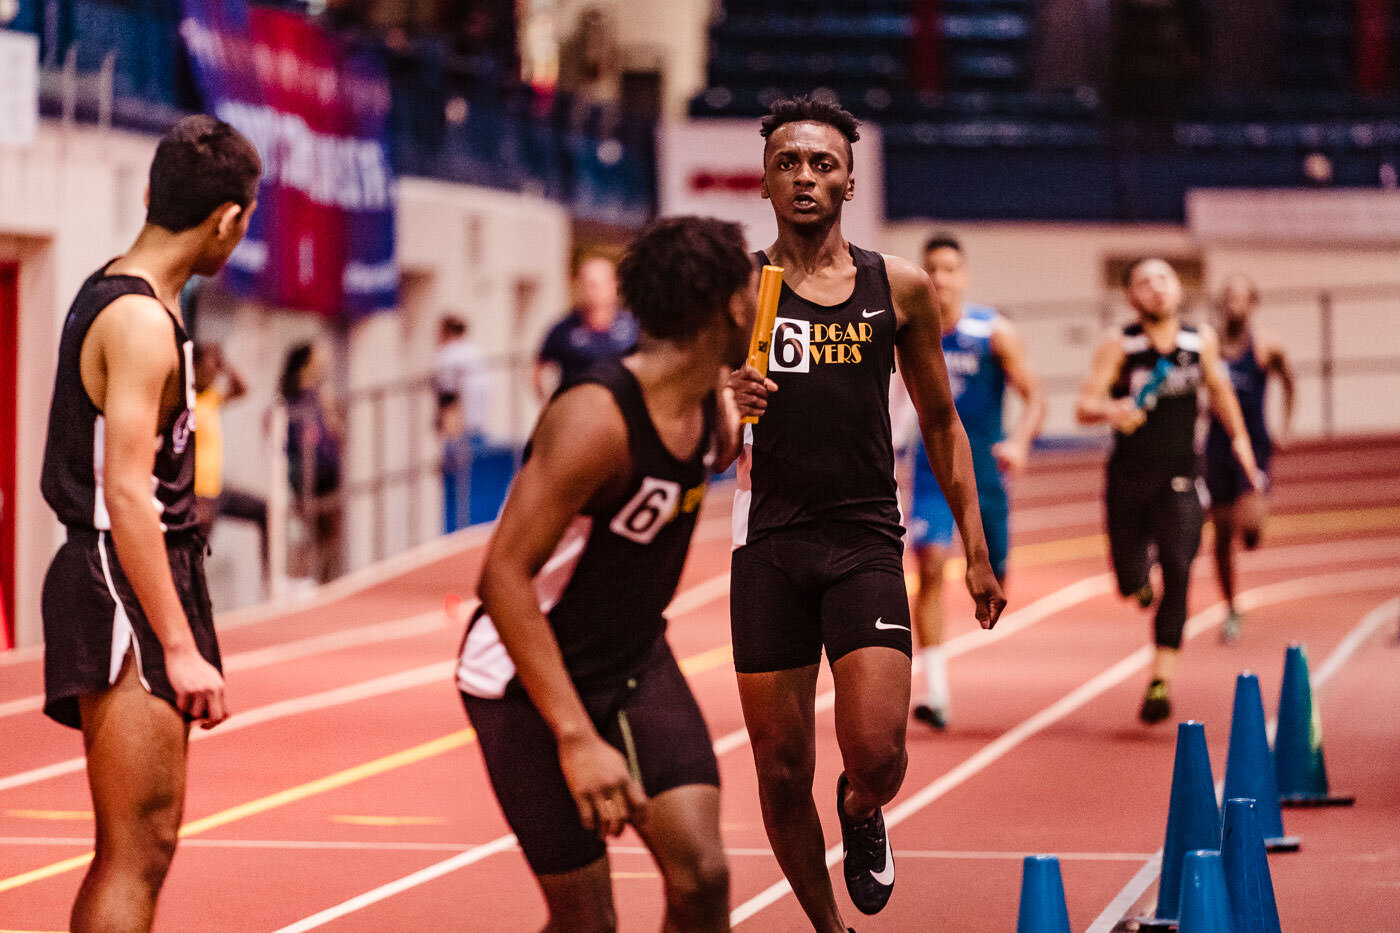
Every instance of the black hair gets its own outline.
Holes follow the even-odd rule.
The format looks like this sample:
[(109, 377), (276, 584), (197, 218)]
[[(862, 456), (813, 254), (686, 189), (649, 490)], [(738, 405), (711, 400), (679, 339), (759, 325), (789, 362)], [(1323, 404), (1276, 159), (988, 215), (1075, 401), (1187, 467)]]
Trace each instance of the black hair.
[(773, 103), (768, 114), (760, 121), (760, 133), (766, 140), (780, 126), (794, 122), (814, 122), (828, 125), (838, 130), (850, 144), (859, 140), (858, 120), (834, 101), (803, 96), (776, 99)]
[(707, 217), (684, 216), (658, 220), (646, 228), (634, 241), (618, 267), (620, 295), (646, 335), (661, 339), (686, 339), (699, 333), (736, 293), (748, 286), (754, 269), (754, 260), (746, 250), (742, 229), (738, 224)]
[(852, 144), (859, 140), (859, 121), (834, 100), (798, 96), (778, 99), (773, 102), (769, 113), (760, 121), (760, 134), (766, 140), (780, 127), (788, 123), (811, 122), (827, 125), (837, 130), (846, 139), (848, 163), (852, 169), (854, 160)]
[(1161, 257), (1149, 255), (1142, 255), (1131, 260), (1123, 269), (1121, 280), (1121, 284), (1125, 289), (1131, 287), (1132, 279), (1135, 272), (1142, 264), (1152, 261), (1159, 261), (1166, 262)]
[(285, 361), (280, 381), (280, 393), (284, 401), (294, 404), (301, 392), (300, 378), (312, 355), (313, 347), (311, 343), (303, 343), (295, 346), (289, 351)]
[(931, 234), (925, 242), (923, 250), (924, 255), (937, 249), (946, 248), (952, 249), (961, 255), (964, 251), (958, 237), (948, 231), (939, 230)]
[(206, 115), (192, 115), (179, 120), (159, 142), (149, 172), (149, 199), (146, 222), (177, 233), (196, 227), (224, 204), (232, 203), (245, 210), (255, 200), (262, 164), (256, 148), (240, 133), (227, 123)]

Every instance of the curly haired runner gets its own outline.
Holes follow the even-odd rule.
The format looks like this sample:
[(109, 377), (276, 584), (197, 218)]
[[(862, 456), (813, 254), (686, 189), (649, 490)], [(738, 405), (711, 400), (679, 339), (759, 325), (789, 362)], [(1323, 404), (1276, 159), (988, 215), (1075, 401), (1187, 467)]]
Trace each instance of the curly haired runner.
[(622, 295), (639, 319), (642, 335), (638, 352), (620, 361), (604, 361), (557, 392), (541, 415), (489, 546), (479, 588), (482, 605), (464, 639), (456, 678), (498, 799), (546, 898), (551, 931), (598, 931), (617, 927), (605, 840), (632, 822), (657, 861), (665, 883), (668, 930), (707, 931), (728, 929), (728, 876), (719, 830), (718, 768), (705, 723), (665, 639), (664, 609), (674, 595), (712, 463), (733, 460), (739, 420), (733, 404), (718, 405), (722, 374), (744, 359), (755, 309), (756, 271), (737, 225), (697, 217), (656, 222), (636, 241), (620, 268)]
[(823, 836), (812, 788), (815, 766), (815, 688), (824, 648), (835, 680), (835, 722), (843, 763), (835, 800), (843, 838), (847, 890), (857, 908), (868, 914), (882, 910), (894, 886), (894, 865), (880, 808), (897, 794), (907, 766), (905, 739), (910, 692), (912, 637), (904, 578), (888, 397), (897, 352), (931, 461), (967, 545), (967, 582), (982, 626), (991, 628), (1005, 605), (984, 542), (969, 444), (955, 410), (942, 352), (938, 310), (927, 275), (911, 262), (855, 247), (841, 234), (841, 206), (854, 195), (852, 144), (858, 139), (856, 119), (836, 105), (801, 98), (778, 100), (761, 125), (765, 137), (763, 195), (773, 206), (779, 235), (761, 259), (785, 269), (766, 380), (748, 366), (730, 380), (742, 413), (760, 417), (747, 431), (734, 510), (731, 615), (738, 686), (755, 758), (765, 827), (776, 857), (815, 930), (845, 931), (825, 865)]

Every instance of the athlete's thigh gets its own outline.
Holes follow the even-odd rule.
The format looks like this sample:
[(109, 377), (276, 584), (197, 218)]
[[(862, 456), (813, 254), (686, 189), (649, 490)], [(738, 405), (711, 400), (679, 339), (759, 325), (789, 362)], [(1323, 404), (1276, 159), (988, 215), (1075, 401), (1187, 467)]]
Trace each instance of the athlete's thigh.
[(1004, 489), (998, 486), (979, 490), (980, 517), (982, 522), (991, 565), (999, 581), (1005, 581), (1009, 548), (1009, 503)]
[(533, 872), (538, 876), (572, 873), (601, 859), (606, 853), (605, 842), (582, 825), (577, 806), (560, 769), (555, 737), (528, 697), (510, 691), (502, 699), (484, 699), (462, 694), (465, 711), (475, 730), (487, 772), (506, 821), (510, 825)]
[(720, 795), (718, 786), (695, 784), (676, 787), (650, 799), (645, 820), (635, 828), (655, 858), (664, 877), (673, 878), (706, 870), (724, 863), (725, 857), (719, 823)]
[(908, 657), (891, 648), (878, 646), (854, 650), (832, 663), (835, 697), (834, 716), (838, 742), (846, 756), (891, 753), (903, 749), (911, 694), (911, 663)]
[(953, 542), (955, 527), (954, 517), (931, 473), (916, 475), (910, 505), (909, 535), (911, 546), (917, 550), (931, 546), (949, 549)]
[(1199, 549), (1204, 518), (1200, 491), (1193, 478), (1175, 477), (1160, 493), (1150, 514), (1150, 525), (1152, 536), (1157, 545), (1159, 561), (1165, 569), (1169, 564), (1178, 568), (1189, 565)]
[(873, 533), (852, 532), (848, 537), (849, 546), (831, 558), (830, 580), (821, 598), (822, 635), (829, 662), (833, 664), (850, 652), (869, 647), (887, 647), (902, 652), (907, 659), (912, 656), (912, 638), (908, 598), (900, 544)]
[(89, 779), (99, 837), (114, 843), (173, 841), (181, 819), (186, 782), (188, 725), (171, 705), (145, 691), (132, 655), (128, 655), (119, 678), (110, 689), (78, 698)]
[[(819, 666), (814, 663), (806, 666), (784, 670), (737, 674), (737, 685), (744, 717), (755, 759), (761, 764), (780, 766), (787, 773), (810, 773), (815, 765), (815, 697)], [(760, 779), (765, 775), (760, 768)]]
[(1149, 582), (1150, 563), (1148, 549), (1152, 536), (1150, 520), (1150, 487), (1140, 478), (1116, 474), (1110, 470), (1105, 493), (1106, 525), (1111, 562), (1121, 594), (1130, 595)]
[(730, 594), (732, 640), (736, 672), (741, 674), (780, 671), (816, 664), (820, 659), (822, 644), (818, 595), (800, 582), (807, 569), (801, 563), (811, 559), (809, 554), (795, 552), (803, 544), (789, 536), (784, 540), (771, 536), (733, 551)]

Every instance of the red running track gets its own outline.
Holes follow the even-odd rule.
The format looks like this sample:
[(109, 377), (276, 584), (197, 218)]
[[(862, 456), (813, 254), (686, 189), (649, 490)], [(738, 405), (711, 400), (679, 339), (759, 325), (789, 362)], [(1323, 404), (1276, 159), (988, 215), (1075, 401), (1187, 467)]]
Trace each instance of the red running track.
[[(444, 593), (471, 593), (485, 535), (473, 530), (349, 578), (302, 603), (225, 615), (220, 621), (235, 716), (212, 733), (195, 732), (183, 842), (162, 896), (158, 930), (534, 930), (545, 922), (542, 902), (495, 804), (449, 675), (461, 624), (442, 613)], [(1016, 484), (1009, 612), (993, 634), (977, 631), (966, 595), (951, 587), (953, 726), (941, 735), (910, 724), (910, 769), (902, 792), (886, 811), (900, 871), (897, 892), (882, 915), (863, 918), (846, 901), (838, 870), (832, 874), (848, 921), (861, 931), (1008, 931), (1015, 927), (1022, 856), (1035, 852), (1060, 856), (1073, 930), (1105, 932), (1153, 902), (1151, 857), (1162, 846), (1176, 730), (1169, 725), (1145, 729), (1134, 717), (1145, 679), (1149, 620), (1112, 594), (1099, 530), (1101, 466), (1096, 454), (1046, 454)], [(1273, 516), (1264, 547), (1242, 558), (1240, 585), (1249, 609), (1241, 642), (1226, 648), (1215, 638), (1221, 610), (1209, 560), (1198, 561), (1191, 605), (1193, 621), (1174, 692), (1178, 718), (1203, 720), (1217, 779), (1223, 776), (1235, 674), (1247, 668), (1259, 673), (1267, 714), (1274, 714), (1286, 644), (1308, 645), (1333, 787), (1358, 796), (1352, 810), (1284, 811), (1286, 830), (1304, 837), (1301, 851), (1269, 858), (1284, 930), (1394, 930), (1400, 872), (1400, 689), (1397, 620), (1400, 616), (1400, 437), (1291, 448), (1277, 460)], [(61, 931), (91, 843), (92, 826), (78, 733), (53, 725), (38, 712), (42, 670), (37, 652), (0, 655), (0, 930)], [(722, 820), (733, 877), (733, 917), (740, 930), (807, 930), (765, 842), (727, 647), (727, 489), (713, 491), (671, 618), (671, 637), (716, 738), (724, 784)], [(622, 930), (658, 929), (662, 910), (659, 879), (634, 835), (624, 835), (611, 849)], [(839, 765), (824, 679), (816, 791), (832, 846), (840, 847), (831, 808)]]

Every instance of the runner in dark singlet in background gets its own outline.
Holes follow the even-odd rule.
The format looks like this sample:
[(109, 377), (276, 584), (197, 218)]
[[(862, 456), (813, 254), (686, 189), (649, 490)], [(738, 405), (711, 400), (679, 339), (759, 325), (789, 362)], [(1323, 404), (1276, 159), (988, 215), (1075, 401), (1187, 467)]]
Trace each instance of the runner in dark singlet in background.
[(42, 493), (68, 531), (44, 581), (46, 712), (59, 722), (82, 729), (96, 823), (97, 851), (72, 907), (71, 930), (149, 930), (159, 892), (174, 853), (184, 800), (189, 721), (211, 728), (227, 716), (218, 648), (204, 575), (194, 490), (194, 353), (180, 313), (179, 294), (192, 274), (215, 275), (246, 232), (255, 203), (261, 160), (251, 144), (228, 125), (203, 115), (180, 120), (159, 143), (150, 170), (147, 222), (129, 251), (90, 276), (74, 300), (62, 332), (42, 475)]
[[(1211, 498), (1210, 515), (1214, 528), (1214, 550), (1218, 579), (1227, 603), (1227, 615), (1220, 629), (1221, 641), (1231, 644), (1238, 639), (1243, 618), (1235, 604), (1234, 548), (1237, 538), (1250, 551), (1260, 543), (1266, 514), (1265, 498), (1273, 450), (1283, 447), (1290, 433), (1294, 410), (1294, 381), (1283, 346), (1254, 327), (1252, 319), (1260, 301), (1257, 287), (1250, 279), (1237, 275), (1226, 280), (1217, 303), (1222, 355), (1241, 408), (1255, 458), (1266, 484), (1256, 492), (1233, 456), (1228, 434), (1218, 418), (1212, 418), (1205, 446), (1205, 479)], [(1277, 376), (1282, 389), (1283, 433), (1277, 441), (1270, 436), (1265, 411), (1266, 389), (1270, 374)]]
[(731, 400), (717, 404), (722, 377), (744, 359), (754, 314), (757, 273), (737, 225), (704, 218), (678, 218), (654, 223), (633, 245), (620, 267), (622, 294), (641, 324), (639, 351), (622, 361), (605, 361), (556, 393), (540, 417), (488, 548), (479, 588), (482, 606), (464, 639), (456, 677), (498, 800), (545, 895), (551, 931), (599, 931), (617, 928), (605, 839), (632, 823), (656, 860), (665, 884), (668, 931), (728, 930), (728, 877), (719, 828), (718, 768), (706, 726), (665, 639), (664, 610), (674, 594), (712, 465), (731, 461), (738, 443), (738, 414)]
[(1153, 547), (1162, 572), (1162, 594), (1154, 619), (1155, 650), (1149, 684), (1139, 715), (1146, 724), (1157, 723), (1170, 717), (1170, 684), (1182, 642), (1191, 565), (1199, 548), (1203, 517), (1194, 441), (1200, 391), (1203, 387), (1231, 438), (1231, 449), (1249, 478), (1258, 472), (1240, 409), (1220, 358), (1218, 338), (1210, 326), (1193, 329), (1180, 324), (1181, 286), (1174, 270), (1163, 260), (1148, 257), (1130, 265), (1124, 275), (1125, 293), (1139, 320), (1108, 332), (1099, 347), (1078, 401), (1077, 416), (1081, 424), (1110, 423), (1115, 443), (1107, 465), (1106, 505), (1110, 555), (1120, 593), (1149, 608), (1154, 597), (1149, 575)]
[(967, 581), (982, 627), (992, 627), (1004, 604), (983, 536), (969, 444), (957, 416), (940, 345), (941, 326), (928, 276), (913, 263), (853, 246), (841, 234), (841, 208), (854, 194), (852, 143), (858, 139), (856, 119), (835, 105), (802, 98), (777, 101), (761, 125), (765, 143), (762, 195), (773, 203), (778, 239), (761, 255), (785, 270), (766, 379), (747, 366), (731, 380), (742, 413), (760, 418), (748, 431), (733, 514), (736, 549), (732, 560), (731, 619), (739, 692), (755, 758), (764, 823), (775, 855), (813, 927), (822, 933), (845, 932), (824, 859), (825, 843), (812, 789), (815, 766), (815, 692), (821, 655), (825, 649), (835, 684), (835, 723), (843, 764), (835, 801), (843, 839), (846, 889), (859, 910), (871, 914), (885, 907), (896, 874), (881, 810), (900, 788), (907, 763), (905, 739), (910, 689), (912, 638), (902, 562), (902, 535), (894, 475), (888, 388), (897, 353), (933, 467), (962, 532), (968, 555)]

